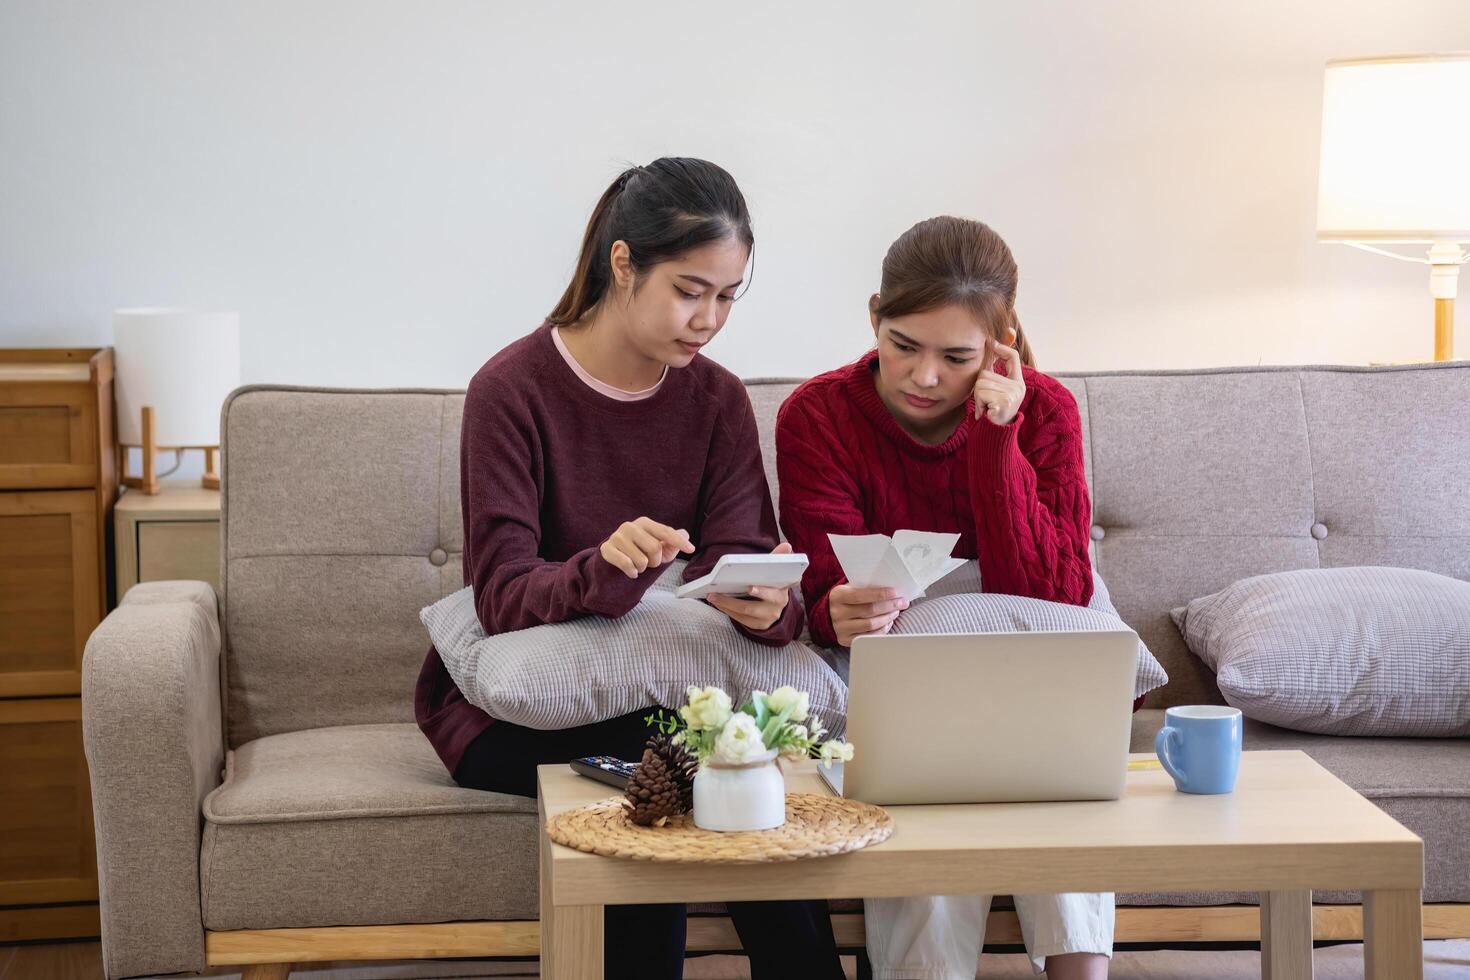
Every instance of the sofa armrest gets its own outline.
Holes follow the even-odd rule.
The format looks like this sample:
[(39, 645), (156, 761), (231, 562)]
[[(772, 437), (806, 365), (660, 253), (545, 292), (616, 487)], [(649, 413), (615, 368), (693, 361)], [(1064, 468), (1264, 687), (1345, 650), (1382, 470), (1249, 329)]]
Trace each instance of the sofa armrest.
[(83, 735), (91, 785), (96, 834), (105, 976), (110, 978), (204, 970), (205, 956), (199, 881), (201, 800), (220, 782), (224, 751), (220, 682), (221, 638), (216, 595), (205, 582), (176, 581), (143, 583), (129, 590), (119, 607), (107, 616), (87, 641), (82, 672)]

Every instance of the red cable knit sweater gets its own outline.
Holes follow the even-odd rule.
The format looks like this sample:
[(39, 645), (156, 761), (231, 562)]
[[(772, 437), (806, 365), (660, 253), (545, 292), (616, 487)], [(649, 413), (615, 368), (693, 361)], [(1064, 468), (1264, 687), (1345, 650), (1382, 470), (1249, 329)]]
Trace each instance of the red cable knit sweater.
[(918, 443), (899, 426), (875, 388), (876, 351), (855, 363), (816, 377), (800, 386), (779, 409), (776, 427), (781, 526), (796, 550), (808, 554), (811, 563), (802, 583), (813, 638), (826, 646), (837, 643), (827, 602), (829, 590), (845, 581), (826, 534), (891, 534), (904, 528), (961, 534), (954, 556), (977, 559), (984, 590), (1085, 605), (1093, 592), (1089, 555), (1090, 501), (1085, 481), (1080, 418), (1074, 397), (1060, 382), (1030, 368), (1022, 368), (1027, 390), (1017, 417), (1005, 427), (973, 417), (973, 400), (955, 433), (940, 446)]

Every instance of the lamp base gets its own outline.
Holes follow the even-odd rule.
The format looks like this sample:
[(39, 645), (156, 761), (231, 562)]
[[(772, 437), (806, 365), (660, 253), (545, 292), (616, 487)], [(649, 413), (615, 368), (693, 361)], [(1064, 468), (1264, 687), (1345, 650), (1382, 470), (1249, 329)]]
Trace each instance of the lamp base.
[[(143, 491), (147, 495), (156, 495), (162, 492), (155, 459), (158, 451), (173, 451), (180, 452), (190, 449), (201, 449), (205, 455), (205, 466), (201, 481), (203, 487), (210, 489), (220, 489), (220, 476), (216, 468), (216, 460), (220, 446), (160, 446), (154, 442), (154, 412), (152, 406), (143, 406), (141, 410), (142, 444), (118, 443), (118, 467), (120, 485)], [(142, 474), (138, 476), (130, 475), (128, 467), (128, 452), (129, 448), (140, 448), (142, 457)]]
[(1454, 322), (1454, 298), (1435, 298), (1435, 361), (1444, 361), (1453, 359), (1454, 355), (1453, 326)]
[(203, 446), (205, 460), (204, 471), (201, 477), (202, 487), (209, 489), (220, 490), (220, 476), (216, 469), (216, 454), (219, 447)]
[(1430, 290), (1435, 302), (1435, 361), (1453, 360), (1454, 355), (1453, 332), (1453, 313), (1460, 267), (1470, 260), (1470, 254), (1462, 250), (1458, 242), (1453, 240), (1436, 240), (1427, 255), (1430, 271)]

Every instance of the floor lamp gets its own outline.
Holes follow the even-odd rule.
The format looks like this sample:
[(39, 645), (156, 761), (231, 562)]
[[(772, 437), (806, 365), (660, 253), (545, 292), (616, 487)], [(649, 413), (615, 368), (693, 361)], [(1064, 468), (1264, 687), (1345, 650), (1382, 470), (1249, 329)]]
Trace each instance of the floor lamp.
[[(1466, 114), (1470, 83), (1470, 52), (1338, 59), (1327, 63), (1324, 84), (1317, 231), (1319, 241), (1346, 244), (1395, 259), (1430, 265), (1430, 287), (1435, 304), (1435, 360), (1448, 360), (1454, 356), (1453, 313), (1459, 269), (1470, 257), (1461, 246), (1470, 242), (1470, 130)], [(1428, 245), (1427, 253), (1405, 255), (1385, 246)]]
[[(164, 449), (180, 454), (187, 449), (204, 450), (203, 487), (220, 488), (216, 458), (220, 445), (219, 420), (224, 399), (239, 383), (238, 314), (155, 308), (119, 310), (113, 313), (119, 470), (122, 484), (152, 495), (161, 492), (155, 454)], [(142, 475), (128, 475), (128, 449), (139, 448), (142, 453)]]

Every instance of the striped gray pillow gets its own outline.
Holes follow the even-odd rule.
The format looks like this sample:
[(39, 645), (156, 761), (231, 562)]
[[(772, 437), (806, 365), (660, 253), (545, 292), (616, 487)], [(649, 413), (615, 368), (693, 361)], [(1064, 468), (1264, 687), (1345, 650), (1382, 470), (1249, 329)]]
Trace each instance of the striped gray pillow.
[[(977, 562), (970, 561), (929, 588), (925, 598), (916, 601), (895, 620), (890, 635), (912, 634), (1031, 631), (1104, 631), (1130, 628), (1115, 611), (1105, 584), (1094, 569), (1094, 593), (1087, 607), (1004, 594), (982, 592)], [(1141, 639), (1138, 644), (1134, 698), (1165, 684), (1169, 677)]]
[(811, 709), (834, 734), (845, 727), (846, 687), (817, 651), (798, 642), (775, 648), (756, 643), (739, 632), (725, 615), (701, 600), (675, 598), (686, 563), (677, 560), (658, 578), (635, 608), (618, 619), (594, 616), (487, 637), (479, 621), (469, 586), (423, 609), (419, 615), (452, 678), (468, 700), (496, 718), (536, 729), (563, 729), (612, 718), (655, 705), (673, 708), (684, 704), (688, 686), (718, 685), (740, 705), (754, 689), (770, 691), (786, 683), (810, 694)]
[(1196, 599), (1171, 613), (1190, 649), (1215, 671), (1224, 698), (1248, 716), (1278, 726), (1322, 734), (1380, 736), (1470, 736), (1470, 583), (1420, 570), (1385, 567), (1346, 567), (1282, 572), (1243, 579), (1214, 594)]

